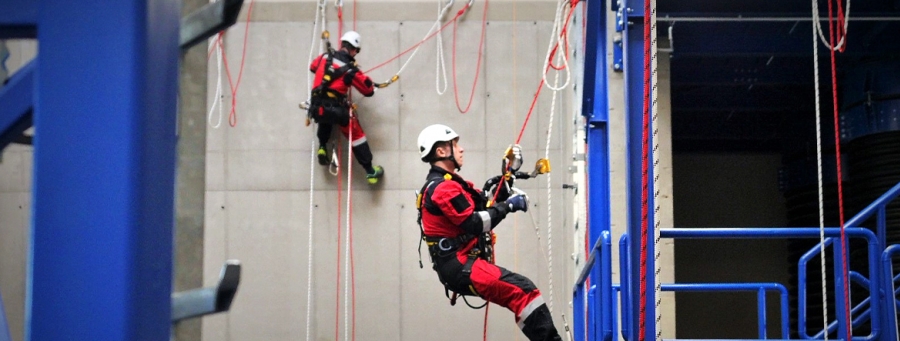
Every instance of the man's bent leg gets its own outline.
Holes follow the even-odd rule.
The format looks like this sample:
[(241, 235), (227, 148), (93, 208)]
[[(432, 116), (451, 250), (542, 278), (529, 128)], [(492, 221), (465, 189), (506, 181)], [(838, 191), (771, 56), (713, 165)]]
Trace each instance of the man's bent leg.
[(473, 266), (470, 277), (474, 286), (481, 297), (491, 302), (510, 309), (516, 316), (516, 323), (530, 341), (553, 341), (562, 340), (553, 324), (552, 318), (539, 290), (535, 286), (532, 281), (525, 277), (489, 263), (479, 258)]

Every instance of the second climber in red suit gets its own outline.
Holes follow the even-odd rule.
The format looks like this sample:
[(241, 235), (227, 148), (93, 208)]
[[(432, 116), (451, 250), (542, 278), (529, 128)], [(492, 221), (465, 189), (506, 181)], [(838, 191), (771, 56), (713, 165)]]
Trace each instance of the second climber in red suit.
[(464, 164), (464, 149), (460, 147), (457, 133), (445, 125), (436, 124), (425, 128), (418, 137), (418, 145), (421, 159), (432, 166), (418, 200), (423, 238), (428, 244), (434, 270), (447, 289), (461, 295), (476, 295), (490, 302), (507, 308), (515, 314), (516, 323), (530, 341), (562, 341), (553, 323), (550, 312), (539, 291), (531, 280), (519, 274), (511, 272), (484, 259), (489, 243), (479, 236), (488, 235), (510, 212), (527, 211), (528, 201), (524, 193), (515, 189), (502, 191), (498, 195), (496, 204), (487, 207), (488, 200), (483, 191), (478, 190), (456, 173)]
[(373, 156), (364, 132), (357, 119), (350, 117), (350, 103), (348, 97), (351, 87), (356, 89), (365, 97), (372, 97), (376, 91), (375, 83), (356, 66), (355, 57), (360, 51), (360, 35), (354, 31), (350, 31), (341, 36), (341, 48), (332, 54), (326, 52), (313, 60), (309, 67), (310, 72), (315, 73), (309, 108), (309, 114), (317, 123), (317, 136), (321, 145), (317, 152), (318, 162), (323, 165), (329, 165), (329, 160), (327, 156), (326, 145), (331, 135), (333, 125), (338, 125), (344, 136), (352, 136), (353, 152), (357, 160), (367, 173), (367, 179), (370, 184), (376, 184), (384, 173), (383, 167), (372, 164)]

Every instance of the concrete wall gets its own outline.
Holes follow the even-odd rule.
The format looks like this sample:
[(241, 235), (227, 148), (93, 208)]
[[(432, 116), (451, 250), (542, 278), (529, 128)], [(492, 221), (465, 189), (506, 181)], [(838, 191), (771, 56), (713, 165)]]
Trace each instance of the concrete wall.
[[(26, 259), (29, 244), (31, 211), (32, 147), (12, 144), (0, 153), (0, 289), (12, 339), (16, 341), (24, 340), (24, 330)], [(11, 75), (36, 56), (37, 44), (32, 40), (9, 40), (10, 59), (6, 62)]]
[[(346, 201), (338, 201), (338, 188), (346, 200), (346, 178), (339, 180), (317, 164), (310, 165), (315, 129), (304, 125), (304, 114), (296, 105), (307, 98), (307, 66), (313, 26), (311, 17), (280, 16), (304, 5), (295, 3), (259, 3), (252, 14), (243, 79), (238, 97), (236, 126), (208, 130), (206, 237), (206, 280), (211, 285), (224, 258), (239, 258), (244, 264), (243, 281), (231, 313), (204, 319), (203, 340), (279, 340), (305, 339), (308, 289), (312, 290), (311, 339), (334, 340), (336, 324), (343, 338), (343, 300), (336, 312), (336, 297), (345, 293), (336, 281), (339, 241), (344, 244)], [(428, 167), (418, 159), (415, 139), (422, 128), (433, 123), (447, 123), (461, 134), (467, 162), (460, 174), (480, 185), (487, 177), (499, 173), (502, 151), (516, 139), (538, 84), (550, 34), (554, 1), (533, 1), (544, 9), (540, 18), (512, 21), (512, 12), (503, 12), (503, 2), (489, 11), (509, 18), (488, 21), (484, 53), (471, 111), (459, 114), (454, 100), (451, 69), (452, 27), (444, 32), (445, 61), (450, 82), (448, 92), (441, 96), (435, 91), (436, 40), (426, 42), (395, 84), (379, 91), (374, 98), (357, 98), (361, 121), (374, 152), (375, 163), (385, 166), (386, 176), (378, 186), (366, 185), (361, 167), (352, 161), (354, 259), (355, 263), (356, 335), (360, 340), (440, 340), (481, 338), (484, 313), (467, 308), (462, 302), (451, 308), (433, 270), (419, 268), (416, 253), (418, 234), (413, 192), (422, 186)], [(566, 171), (571, 158), (571, 86), (556, 103), (550, 155), (554, 170), (552, 175), (553, 305), (555, 322), (562, 331), (562, 313), (570, 317), (568, 301), (574, 275), (570, 265), (572, 222), (571, 191), (559, 189), (571, 177)], [(534, 207), (529, 212), (512, 215), (498, 229), (497, 264), (531, 278), (550, 301), (550, 279), (544, 253), (547, 249), (547, 186), (545, 178), (517, 183), (531, 196)], [(362, 35), (363, 52), (357, 58), (364, 71), (420, 41), (434, 22), (434, 4), (359, 3), (378, 10), (360, 12), (357, 29)], [(466, 106), (476, 70), (477, 46), (481, 30), (481, 11), (475, 10), (459, 24), (456, 69), (461, 105)], [(544, 88), (521, 142), (528, 165), (544, 154), (552, 93)], [(511, 312), (496, 306), (490, 309), (489, 340), (524, 340)], [(241, 22), (230, 30), (226, 43), (232, 73), (237, 73), (245, 25)], [(369, 74), (377, 81), (387, 80), (406, 61), (407, 56)], [(215, 61), (210, 63), (210, 100), (214, 100), (216, 77)], [(311, 212), (314, 249), (311, 261), (307, 254)], [(329, 9), (331, 35), (337, 36), (333, 7)], [(516, 6), (516, 16), (536, 11), (522, 4)], [(307, 263), (313, 262), (312, 286), (308, 288)], [(427, 14), (416, 15), (415, 8), (427, 5)], [(310, 213), (310, 172), (314, 188)], [(346, 152), (346, 139), (335, 134)], [(227, 116), (231, 94), (224, 99)], [(393, 18), (381, 18), (390, 10)]]
[[(234, 257), (244, 263), (243, 281), (231, 313), (203, 318), (203, 340), (290, 340), (306, 338), (307, 297), (312, 297), (311, 337), (317, 340), (334, 339), (336, 326), (343, 331), (343, 310), (336, 311), (336, 296), (344, 294), (337, 281), (338, 230), (344, 243), (344, 220), (337, 213), (346, 214), (346, 178), (340, 180), (342, 201), (338, 202), (338, 179), (310, 160), (315, 132), (313, 126), (307, 127), (297, 104), (307, 98), (306, 67), (313, 35), (313, 1), (255, 2), (238, 102), (236, 128), (227, 126), (231, 97), (224, 74), (223, 122), (219, 128), (207, 127), (204, 284), (213, 285), (223, 260)], [(433, 270), (418, 268), (416, 251), (418, 232), (413, 192), (421, 186), (428, 166), (417, 160), (414, 141), (420, 129), (431, 123), (448, 123), (460, 132), (468, 161), (461, 174), (477, 184), (499, 171), (502, 151), (516, 138), (538, 84), (552, 24), (555, 0), (490, 1), (484, 54), (471, 111), (460, 115), (454, 101), (452, 77), (445, 95), (435, 93), (436, 40), (424, 44), (397, 84), (379, 91), (374, 98), (358, 98), (361, 121), (375, 153), (375, 163), (385, 166), (386, 176), (378, 187), (366, 185), (362, 169), (352, 161), (354, 249), (356, 276), (356, 336), (362, 340), (439, 340), (480, 338), (483, 313), (463, 306), (450, 307)], [(582, 217), (571, 190), (561, 190), (561, 183), (579, 183), (584, 175), (567, 173), (575, 149), (581, 142), (572, 86), (561, 92), (554, 113), (550, 157), (553, 168), (550, 197), (547, 193), (547, 177), (518, 183), (531, 197), (534, 209), (510, 216), (498, 229), (498, 264), (532, 279), (553, 305), (555, 323), (562, 333), (562, 313), (572, 322), (568, 299), (575, 274), (571, 256), (583, 247), (572, 239), (576, 217)], [(31, 148), (15, 146), (5, 149), (0, 176), (0, 282), (15, 340), (21, 340), (24, 311), (24, 284), (30, 205)], [(358, 59), (364, 71), (420, 41), (435, 20), (435, 4), (418, 1), (360, 1), (357, 29), (363, 36), (363, 52)], [(611, 73), (612, 187), (614, 199), (612, 217), (616, 239), (625, 231), (624, 111), (621, 74)], [(474, 76), (482, 11), (479, 3), (458, 25), (457, 78), (461, 104), (466, 105)], [(549, 124), (551, 92), (544, 88), (522, 141), (527, 165), (543, 155)], [(671, 198), (668, 121), (667, 58), (660, 61), (663, 198)], [(489, 340), (523, 340), (510, 312), (496, 306), (490, 310)], [(244, 30), (244, 15), (225, 40), (231, 73), (237, 78)], [(664, 338), (674, 337), (674, 299), (664, 295)], [(34, 55), (34, 42), (14, 46), (11, 68)], [(387, 80), (405, 62), (408, 55), (369, 74), (377, 81)], [(217, 72), (214, 54), (209, 64), (209, 104), (215, 100)], [(448, 78), (451, 74), (452, 26), (443, 35)], [(552, 292), (547, 262), (548, 218), (552, 218)], [(663, 200), (662, 227), (671, 227), (670, 200)], [(329, 2), (329, 28), (336, 37), (335, 11)], [(352, 28), (352, 2), (346, 2), (345, 25)], [(307, 265), (312, 262), (311, 292), (307, 292)], [(664, 282), (670, 282), (672, 265), (663, 265)], [(312, 258), (306, 252), (312, 218)], [(671, 260), (670, 245), (665, 244), (663, 258)]]

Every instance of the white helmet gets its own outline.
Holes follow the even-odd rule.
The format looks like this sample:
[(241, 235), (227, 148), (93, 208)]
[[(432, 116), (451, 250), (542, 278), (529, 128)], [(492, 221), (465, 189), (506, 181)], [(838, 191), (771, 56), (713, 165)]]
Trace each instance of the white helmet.
[(458, 138), (459, 136), (455, 131), (446, 125), (438, 124), (433, 124), (423, 129), (420, 133), (417, 140), (421, 159), (427, 162), (425, 159), (431, 152), (435, 143), (452, 141), (454, 139)]
[(355, 31), (349, 31), (345, 33), (344, 33), (340, 40), (343, 42), (347, 42), (357, 49), (360, 49), (360, 34)]

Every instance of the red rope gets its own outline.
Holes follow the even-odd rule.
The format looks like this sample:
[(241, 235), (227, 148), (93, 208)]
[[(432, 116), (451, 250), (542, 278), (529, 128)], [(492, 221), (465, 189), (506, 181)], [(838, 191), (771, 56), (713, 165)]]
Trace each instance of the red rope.
[(353, 30), (356, 31), (357, 29), (357, 15), (356, 17), (357, 11), (357, 1), (355, 0), (353, 2)]
[[(476, 65), (476, 71), (468, 104), (465, 109), (462, 108), (459, 101), (455, 63), (456, 59), (457, 23), (456, 19), (453, 22), (452, 64), (453, 82), (454, 95), (457, 108), (463, 114), (469, 111), (473, 102), (475, 92), (480, 72), (480, 67), (482, 56), (486, 27), (486, 20), (488, 9), (488, 0), (485, 0), (485, 4), (483, 12), (482, 27), (478, 51), (478, 55)], [(469, 7), (468, 3), (463, 10)]]
[(229, 125), (235, 127), (237, 123), (237, 114), (236, 110), (237, 102), (237, 94), (242, 78), (247, 47), (247, 40), (249, 31), (249, 27), (254, 1), (251, 0), (248, 9), (242, 48), (242, 55), (237, 81), (233, 82), (224, 47), (221, 43), (222, 36), (224, 32), (219, 32), (219, 37), (220, 43), (218, 44), (222, 52), (223, 61), (225, 65), (226, 74), (229, 82), (229, 86), (231, 90), (231, 107), (229, 115)]
[(391, 58), (386, 61), (379, 64), (372, 68), (363, 72), (368, 74), (372, 71), (384, 66), (393, 61), (408, 53), (435, 36), (441, 32), (445, 28), (451, 24), (454, 24), (465, 12), (468, 6), (462, 9), (451, 19), (445, 23), (436, 31), (432, 33), (422, 40), (403, 51), (399, 54)]
[(343, 15), (342, 6), (339, 6), (337, 11), (338, 25), (338, 37), (342, 37), (343, 33)]
[(647, 244), (649, 219), (648, 215), (649, 185), (648, 181), (649, 135), (649, 109), (650, 83), (651, 79), (650, 72), (650, 54), (651, 48), (650, 44), (651, 34), (650, 28), (651, 24), (651, 0), (645, 0), (644, 7), (644, 75), (642, 122), (642, 151), (641, 168), (642, 172), (641, 209), (641, 224), (639, 292), (639, 341), (644, 341), (646, 336), (645, 326), (646, 320), (645, 314), (646, 310), (647, 288)]
[[(835, 141), (835, 146), (837, 170), (837, 181), (839, 212), (842, 261), (843, 290), (844, 300), (845, 320), (847, 332), (846, 340), (851, 340), (852, 334), (851, 316), (849, 297), (849, 282), (847, 248), (847, 242), (844, 224), (845, 220), (843, 203), (842, 182), (842, 173), (841, 162), (838, 103), (835, 52), (833, 48), (829, 48), (830, 54), (831, 77), (832, 83), (832, 98)], [(842, 36), (842, 28), (834, 28), (832, 1), (828, 0), (829, 20), (829, 45), (834, 46), (838, 40), (836, 36)], [(842, 27), (843, 14), (838, 1), (838, 25)]]

